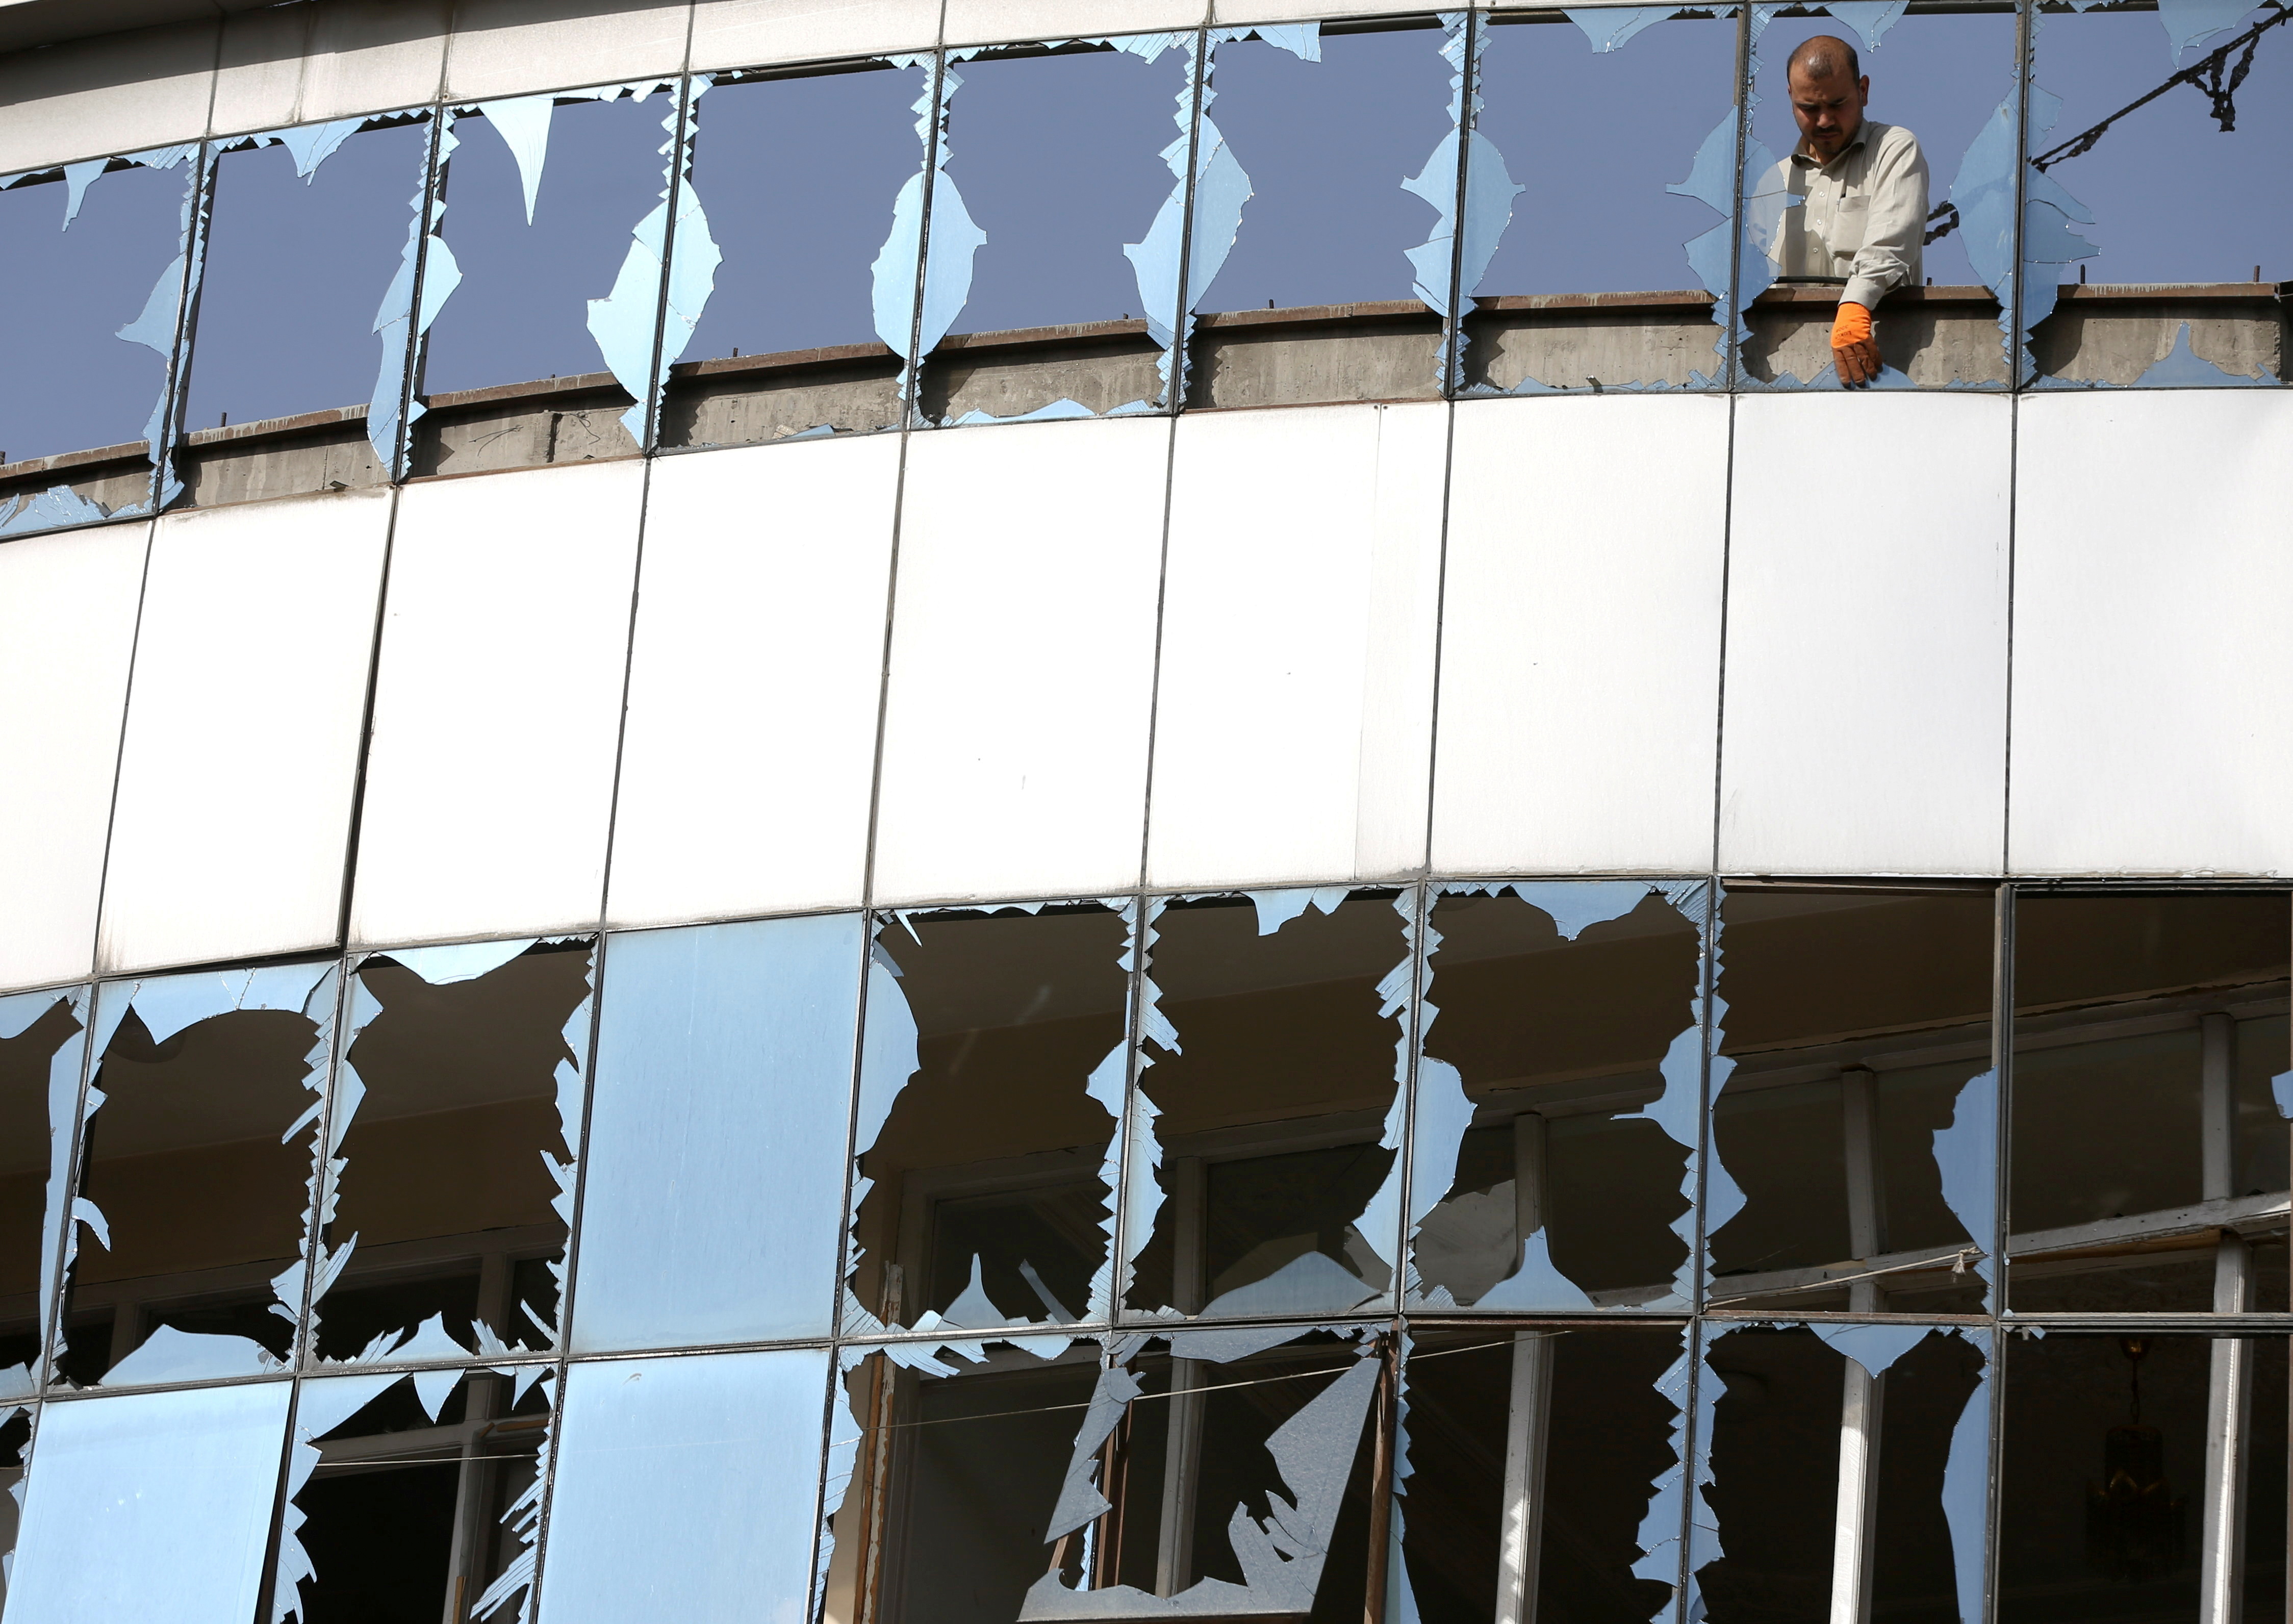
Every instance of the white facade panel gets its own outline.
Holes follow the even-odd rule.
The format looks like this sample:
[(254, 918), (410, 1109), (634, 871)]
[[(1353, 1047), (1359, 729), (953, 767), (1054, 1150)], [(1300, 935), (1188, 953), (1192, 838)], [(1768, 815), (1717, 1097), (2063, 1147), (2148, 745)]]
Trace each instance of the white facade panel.
[(938, 42), (940, 0), (697, 0), (693, 12), (692, 67), (695, 71), (932, 49)]
[(322, 947), (337, 939), (344, 860), (393, 493), (386, 490), (226, 507), (161, 518), (153, 541), (129, 701), (103, 905), (99, 969), (111, 974)]
[(1423, 865), (1447, 408), (1432, 403), (1202, 414), (1180, 418), (1176, 441), (1149, 833), (1148, 883), (1157, 886), (1339, 881), (1394, 876)]
[[(1264, 22), (1283, 22), (1343, 18), (1362, 15), (1390, 15), (1398, 9), (1391, 3), (1379, 4), (1377, 0), (1213, 0), (1212, 25), (1223, 28), (1238, 27)], [(1461, 5), (1451, 9), (1463, 11), (1470, 8)]]
[(644, 468), (633, 459), (416, 483), (402, 491), (390, 567), (354, 882), (352, 941), (356, 946), (515, 934), (594, 925), (599, 916)]
[(1612, 396), (1462, 402), (1456, 409), (1449, 504), (1431, 859), (1444, 872), (1697, 872), (1712, 863), (1730, 403), (1707, 396)]
[(0, 548), (0, 760), (9, 765), (0, 775), (0, 989), (21, 988), (85, 976), (92, 970), (109, 815), (150, 526), (134, 524), (12, 540)]
[(1750, 394), (1736, 402), (1718, 866), (1730, 873), (1983, 874), (1999, 873), (2005, 838), (2012, 405), (2003, 398), (1957, 393)]
[(674, 75), (683, 69), (692, 7), (687, 4), (636, 5), (602, 11), (590, 0), (458, 0), (446, 63), (447, 94), (458, 101)]
[(202, 20), (110, 34), (0, 56), (0, 174), (197, 140), (207, 131), (214, 77), (217, 22)]
[(1112, 420), (939, 431), (912, 436), (902, 515), (873, 883), (875, 900), (1087, 895), (1138, 882), (1152, 695), (1155, 608), (1170, 423), (1164, 419)]
[(649, 494), (610, 886), (609, 919), (620, 927), (858, 905), (863, 894), (899, 456), (898, 438), (888, 435), (727, 451), (660, 460)]
[(2018, 450), (2009, 865), (2028, 873), (2288, 874), (2293, 866), (2293, 638), (2287, 637), (2282, 608), (2293, 581), (2285, 470), (2293, 464), (2293, 398), (2260, 389), (2038, 394), (2022, 401)]
[[(1073, 0), (946, 0), (943, 36), (950, 45), (1057, 39), (1074, 37), (1079, 23)], [(1088, 31), (1094, 37), (1195, 28), (1208, 21), (1209, 4), (1203, 0), (1104, 0), (1090, 8)]]
[(450, 0), (322, 0), (319, 3), (227, 12), (210, 127), (217, 134), (231, 134), (422, 105), (440, 96), (451, 7)]

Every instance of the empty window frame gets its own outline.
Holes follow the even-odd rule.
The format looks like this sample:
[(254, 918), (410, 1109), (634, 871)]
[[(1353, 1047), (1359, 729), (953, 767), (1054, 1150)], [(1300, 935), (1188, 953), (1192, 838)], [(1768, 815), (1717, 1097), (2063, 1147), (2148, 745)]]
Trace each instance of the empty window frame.
[(1400, 1082), (1406, 1068), (1416, 895), (1291, 890), (1168, 902), (1150, 916), (1147, 1003), (1123, 1213), (1128, 1310), (1146, 1314), (1263, 1317), (1369, 1311), (1393, 1302), (1399, 1222)]
[[(2016, 71), (2017, 20), (2012, 4), (1921, 4), (1904, 9), (1847, 0), (1828, 9), (1762, 6), (1755, 12), (1751, 155), (1745, 172), (1743, 295), (1751, 333), (1741, 351), (1746, 381), (1781, 387), (1837, 387), (1828, 341), (1838, 301), (1861, 276), (1900, 277), (1874, 309), (1884, 386), (2003, 386), (2010, 377), (2005, 333), (2012, 296), (2012, 156), (2020, 93)], [(1895, 223), (1907, 238), (1890, 242), (1868, 209), (1827, 208), (1821, 198), (1835, 171), (1803, 152), (1790, 88), (1790, 63), (1800, 46), (1819, 37), (1843, 42), (1869, 87), (1861, 139), (1868, 158), (1891, 126), (1915, 135), (1928, 176), (1926, 218)]]
[(1438, 892), (1430, 915), (1427, 1004), (1415, 1116), (1413, 1265), (1416, 1303), (1435, 1313), (1457, 1307), (1517, 1311), (1685, 1306), (1690, 1299), (1697, 1101), (1702, 1098), (1701, 938), (1708, 888), (1705, 883), (1628, 881), (1456, 883)]
[(98, 989), (94, 1040), (99, 1054), (85, 1101), (76, 1196), (65, 1245), (67, 1277), (58, 1376), (76, 1386), (184, 1381), (263, 1374), (292, 1358), (302, 1304), (318, 1127), (332, 1046), (339, 972), (328, 962), (106, 983)]
[(1371, 1551), (1384, 1549), (1387, 1523), (1372, 1487), (1390, 1466), (1394, 1406), (1390, 1360), (1374, 1334), (1281, 1328), (1123, 1338), (1106, 1350), (1026, 1338), (1003, 1344), (847, 1350), (847, 1398), (858, 1432), (848, 1488), (832, 1502), (826, 1617), (1022, 1620), (1268, 1616), (1333, 1620), (1362, 1616)]
[(1730, 891), (1718, 995), (1725, 1005), (1725, 1077), (1714, 1073), (1713, 1154), (1741, 1204), (1706, 1214), (1714, 1305), (1920, 1314), (1984, 1312), (1995, 1277), (1997, 1088), (1992, 1061), (1991, 1003), (1997, 901), (1992, 889), (1860, 891), (1842, 888), (1746, 887)]
[[(1466, 19), (1338, 32), (1310, 23), (1210, 31), (1211, 54), (1196, 135), (1196, 180), (1187, 279), (1195, 321), (1188, 404), (1244, 405), (1430, 398), (1442, 392), (1444, 321), (1450, 305), (1457, 161), (1455, 134)], [(1336, 345), (1347, 361), (1316, 363), (1314, 350)]]
[(1656, 1492), (1658, 1482), (1679, 1471), (1674, 1428), (1681, 1415), (1687, 1371), (1683, 1328), (1533, 1326), (1497, 1334), (1483, 1328), (1414, 1336), (1406, 1369), (1403, 1447), (1409, 1470), (1399, 1484), (1408, 1593), (1423, 1624), (1580, 1620), (1584, 1624), (1641, 1624), (1669, 1608), (1679, 1564), (1679, 1498)]
[(313, 1624), (346, 1617), (474, 1620), (516, 1616), (507, 1606), (523, 1587), (531, 1542), (523, 1531), (524, 1508), (539, 1500), (555, 1372), (544, 1364), (488, 1372), (435, 1369), (411, 1376), (373, 1374), (309, 1379), (299, 1384), (269, 1618)]
[[(681, 85), (661, 81), (452, 108), (442, 149), (422, 300), (430, 319), (419, 376), (421, 416), (412, 464), (415, 473), (464, 473), (634, 454), (649, 441), (675, 158), (686, 149), (680, 130)], [(698, 250), (687, 261), (707, 286)]]
[(68, 1200), (81, 1068), (85, 1052), (86, 992), (75, 990), (0, 998), (0, 1120), (4, 1122), (5, 1165), (0, 1165), (0, 1396), (28, 1396), (42, 1380), (49, 1307)]
[(1982, 1617), (1992, 1409), (1987, 1329), (1908, 1325), (1724, 1326), (1707, 1323), (1697, 1410), (1710, 1429), (1700, 1465), (1693, 1581), (1714, 1624), (1885, 1617), (1949, 1621)]
[(2041, 1339), (2014, 1337), (2006, 1347), (1996, 1614), (2003, 1624), (2030, 1624), (2068, 1617), (2243, 1619), (2260, 1624), (2286, 1616), (2287, 1343), (2282, 1336), (2240, 1339), (2135, 1334), (2071, 1335), (2056, 1329)]
[[(1641, 386), (1706, 387), (1725, 378), (1727, 287), (1731, 193), (1725, 172), (1738, 115), (1734, 88), (1741, 19), (1736, 7), (1669, 12), (1649, 8), (1500, 12), (1478, 26), (1476, 60), (1480, 101), (1469, 151), (1461, 386), (1471, 393), (1538, 393)], [(1616, 121), (1612, 110), (1628, 103), (1635, 116)]]
[(579, 939), (407, 950), (359, 960), (352, 979), (344, 1059), (329, 1115), (320, 1259), (312, 1293), (315, 1353), (323, 1360), (410, 1360), (555, 1346), (580, 1126), (590, 1018), (591, 942)]
[(2281, 288), (2293, 275), (2293, 188), (2281, 156), (2293, 128), (2293, 29), (2281, 5), (2248, 10), (2192, 0), (2090, 8), (2049, 4), (2033, 9), (2022, 318), (2038, 387), (2117, 385), (2217, 386), (2275, 382), (2282, 376)]
[(0, 178), (0, 238), (11, 245), (0, 281), (0, 337), (20, 385), (0, 395), (0, 536), (150, 511), (184, 287), (199, 149), (191, 145), (70, 165), (61, 169)]
[(933, 336), (947, 328), (923, 360), (921, 413), (934, 423), (1148, 410), (1161, 399), (1165, 337), (1172, 314), (1153, 233), (1174, 185), (1168, 158), (1191, 106), (1188, 53), (1173, 36), (1161, 35), (955, 57), (945, 67), (947, 157), (933, 184), (932, 224), (935, 275), (926, 308)]
[[(870, 61), (828, 72), (716, 77), (693, 104), (694, 139), (688, 189), (705, 208), (712, 252), (722, 256), (681, 362), (669, 369), (659, 441), (668, 448), (761, 443), (822, 432), (863, 432), (900, 426), (903, 410), (899, 381), (912, 315), (915, 250), (879, 265), (903, 186), (920, 173), (915, 104), (930, 70)], [(911, 290), (892, 308), (877, 301), (877, 278)], [(680, 285), (689, 278), (690, 240), (675, 255)], [(889, 315), (894, 337), (879, 336), (879, 317)]]
[(224, 142), (215, 152), (188, 357), (189, 380), (177, 463), (191, 499), (207, 504), (276, 494), (283, 434), (299, 448), (322, 448), (309, 477), (295, 488), (312, 490), (385, 483), (393, 475), (408, 359), (408, 329), (398, 307), (410, 296), (415, 222), (419, 219), (431, 141), (430, 118), (418, 112), (292, 128)]
[(2288, 1136), (2269, 1080), (2288, 1068), (2287, 977), (2293, 915), (2285, 892), (2135, 893), (2021, 896), (2016, 902), (2008, 1286), (2014, 1311), (2283, 1311), (2287, 1274), (2285, 1239)]
[(1121, 907), (1070, 903), (1002, 912), (903, 913), (879, 922), (870, 974), (854, 1190), (849, 1314), (856, 1324), (968, 1328), (1104, 1320), (1108, 1311), (1107, 1256), (1115, 1219), (1114, 1141), (1123, 1100), (1131, 945), (1128, 916)]

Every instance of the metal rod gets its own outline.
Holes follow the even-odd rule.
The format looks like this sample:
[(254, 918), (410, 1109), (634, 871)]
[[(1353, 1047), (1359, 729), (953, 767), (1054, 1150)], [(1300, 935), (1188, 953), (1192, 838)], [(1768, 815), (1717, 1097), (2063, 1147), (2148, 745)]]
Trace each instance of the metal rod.
[[(1203, 1385), (1201, 1361), (1174, 1357), (1171, 1364), (1171, 1384), (1177, 1396), (1170, 1401), (1161, 1514), (1158, 1534), (1155, 1594), (1165, 1598), (1186, 1587), (1192, 1567), (1192, 1538), (1202, 1433), (1203, 1394), (1194, 1390)], [(1170, 1181), (1167, 1200), (1172, 1221), (1173, 1257), (1172, 1304), (1188, 1313), (1198, 1311), (1203, 1301), (1202, 1208), (1204, 1197), (1203, 1165), (1198, 1157), (1171, 1158), (1166, 1165)]]
[[(1883, 1378), (1873, 1377), (1851, 1357), (1843, 1364), (1830, 1612), (1830, 1624), (1868, 1624), (1871, 1616), (1878, 1467), (1884, 1394)], [(1876, 1076), (1866, 1068), (1850, 1068), (1840, 1078), (1845, 1177), (1851, 1249), (1858, 1259), (1872, 1258), (1884, 1251), (1884, 1198), (1877, 1149)], [(1868, 1274), (1850, 1286), (1850, 1311), (1865, 1314), (1883, 1311), (1884, 1297), (1880, 1278)]]
[[(2252, 1379), (2252, 1346), (2243, 1340), (2217, 1338), (2210, 1345), (2199, 1624), (2240, 1624), (2244, 1583), (2244, 1532)], [(2203, 1196), (2208, 1199), (2225, 1199), (2234, 1188), (2235, 1022), (2225, 1013), (2210, 1013), (2201, 1019), (2201, 1129)], [(2246, 1312), (2252, 1297), (2252, 1253), (2243, 1237), (2224, 1230), (2216, 1242), (2213, 1309), (2218, 1313)]]
[[(1550, 1411), (1553, 1339), (1535, 1332), (1518, 1333), (1513, 1345), (1508, 1412), (1495, 1624), (1534, 1624), (1536, 1610), (1548, 1416)], [(1542, 1116), (1526, 1112), (1514, 1119), (1516, 1249), (1544, 1226), (1544, 1195), (1546, 1173), (1547, 1124)]]
[(1381, 1365), (1373, 1417), (1373, 1462), (1368, 1488), (1370, 1520), (1364, 1596), (1364, 1624), (1384, 1624), (1390, 1570), (1393, 1497), (1392, 1473), (1398, 1423), (1398, 1349), (1393, 1335), (1381, 1336), (1377, 1357)]

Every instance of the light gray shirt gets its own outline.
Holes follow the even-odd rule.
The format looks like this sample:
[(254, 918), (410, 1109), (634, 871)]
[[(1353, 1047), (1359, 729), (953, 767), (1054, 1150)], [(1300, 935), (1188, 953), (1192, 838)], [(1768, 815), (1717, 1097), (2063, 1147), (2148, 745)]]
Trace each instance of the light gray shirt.
[(1843, 280), (1842, 300), (1873, 307), (1892, 288), (1920, 285), (1923, 242), (1929, 207), (1929, 173), (1915, 135), (1903, 126), (1866, 119), (1844, 151), (1826, 165), (1803, 149), (1780, 160), (1757, 191), (1782, 210), (1769, 251), (1780, 276)]

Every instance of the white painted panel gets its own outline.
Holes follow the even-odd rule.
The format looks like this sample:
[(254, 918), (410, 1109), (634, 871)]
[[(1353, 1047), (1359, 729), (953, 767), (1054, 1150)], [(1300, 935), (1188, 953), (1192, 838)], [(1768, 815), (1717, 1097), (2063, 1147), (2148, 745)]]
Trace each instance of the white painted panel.
[(616, 925), (640, 925), (856, 905), (863, 896), (899, 451), (898, 438), (888, 435), (722, 451), (660, 459), (649, 494), (608, 912)]
[(268, 7), (224, 14), (209, 124), (211, 132), (228, 134), (296, 124), (310, 22), (320, 6), (305, 4)]
[(458, 0), (447, 61), (448, 94), (458, 101), (677, 74), (684, 65), (691, 6), (686, 4), (634, 4), (603, 11), (591, 0)]
[(691, 61), (695, 71), (931, 49), (938, 41), (940, 0), (696, 0)]
[(309, 56), (304, 66), (298, 117), (305, 121), (421, 104), (440, 95), (452, 0), (328, 0), (312, 20)]
[[(944, 37), (951, 45), (1054, 39), (1074, 36), (1079, 24), (1074, 0), (947, 0), (944, 22)], [(1090, 8), (1089, 32), (1095, 37), (1197, 28), (1209, 20), (1207, 0), (1102, 0)]]
[(339, 931), (342, 881), (392, 495), (385, 490), (233, 506), (163, 517), (154, 540), (135, 657), (104, 900), (99, 968), (113, 974), (330, 946)]
[(1387, 877), (1423, 865), (1446, 408), (1431, 403), (1402, 407), (1347, 406), (1183, 417), (1176, 445), (1149, 837), (1149, 883), (1179, 887)]
[[(1364, 15), (1389, 15), (1398, 9), (1394, 4), (1375, 0), (1213, 0), (1214, 23), (1219, 27), (1240, 27), (1257, 23), (1336, 19)], [(1469, 8), (1461, 5), (1451, 9), (1462, 11)]]
[(199, 140), (207, 130), (215, 56), (216, 22), (206, 20), (133, 30), (0, 56), (0, 173), (28, 169), (75, 159)]
[(876, 900), (1085, 895), (1137, 883), (1144, 808), (1158, 571), (1170, 424), (1165, 420), (1120, 419), (937, 431), (911, 437), (895, 581), (895, 608), (873, 889)]
[(2293, 872), (2293, 648), (2283, 611), (2293, 588), (2293, 522), (2288, 519), (2286, 470), (2293, 465), (2293, 397), (2265, 390), (2167, 390), (2033, 395), (2022, 401), (2017, 469), (2010, 867), (2035, 873), (2286, 874)]
[(1431, 861), (1445, 872), (1678, 872), (1705, 869), (1712, 861), (1729, 402), (1709, 396), (1612, 395), (1465, 402), (1457, 407), (1445, 592)]
[(417, 483), (403, 490), (392, 556), (355, 880), (352, 938), (359, 946), (523, 934), (595, 924), (600, 910), (644, 466), (635, 459)]
[(150, 525), (130, 524), (20, 539), (0, 547), (0, 991), (84, 977), (92, 970), (106, 840)]
[(1725, 872), (1820, 873), (1997, 873), (2005, 834), (2012, 406), (2005, 398), (1947, 393), (1836, 393), (1743, 396), (1736, 404), (1719, 861)]
[(441, 89), (452, 0), (321, 0), (321, 4), (269, 7), (226, 13), (211, 126), (215, 134), (231, 134), (420, 105), (437, 100)]

